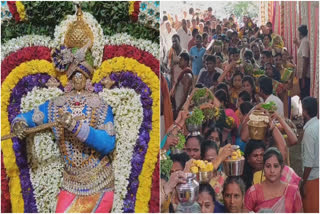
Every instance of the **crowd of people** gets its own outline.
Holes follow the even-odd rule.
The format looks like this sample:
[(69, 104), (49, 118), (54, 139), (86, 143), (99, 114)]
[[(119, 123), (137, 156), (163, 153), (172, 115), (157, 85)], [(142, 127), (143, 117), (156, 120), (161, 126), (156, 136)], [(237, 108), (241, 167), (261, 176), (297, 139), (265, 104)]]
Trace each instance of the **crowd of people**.
[[(299, 38), (293, 41), (298, 47), (296, 65), (288, 52), (281, 36), (273, 33), (271, 21), (259, 27), (249, 16), (243, 16), (239, 23), (232, 13), (229, 18), (219, 19), (213, 15), (211, 6), (206, 12), (196, 14), (193, 8), (183, 14), (183, 19), (179, 20), (177, 16), (167, 14), (163, 16), (160, 36), (161, 48), (161, 152), (174, 162), (167, 177), (161, 171), (161, 212), (179, 212), (179, 201), (176, 189), (177, 184), (186, 183), (186, 177), (194, 160), (204, 160), (213, 164), (214, 170), (210, 182), (200, 184), (197, 202), (203, 213), (226, 212), (319, 212), (319, 139), (318, 100), (310, 95), (310, 51), (307, 25), (302, 25), (298, 27)], [(231, 119), (231, 125), (214, 119), (205, 120), (197, 135), (186, 128), (186, 120), (193, 114), (191, 110), (193, 95), (205, 87), (213, 96), (212, 101), (199, 105), (200, 109), (218, 109), (219, 113)], [(303, 135), (301, 143), (298, 139), (297, 126), (292, 122), (291, 107), (292, 88), (297, 87), (293, 80), (298, 78), (299, 94), (302, 106), (303, 126)], [(269, 117), (268, 128), (263, 140), (252, 139), (248, 123), (251, 113), (258, 110)], [(224, 171), (222, 162), (229, 158), (234, 151), (235, 145), (242, 150), (245, 160), (242, 176), (227, 176)], [(288, 148), (299, 143), (302, 147), (302, 155), (303, 174), (299, 176), (291, 166)], [(180, 141), (179, 133), (185, 137), (185, 144), (182, 152), (174, 153), (173, 149)], [(270, 103), (275, 106), (275, 111), (269, 111), (262, 105)]]

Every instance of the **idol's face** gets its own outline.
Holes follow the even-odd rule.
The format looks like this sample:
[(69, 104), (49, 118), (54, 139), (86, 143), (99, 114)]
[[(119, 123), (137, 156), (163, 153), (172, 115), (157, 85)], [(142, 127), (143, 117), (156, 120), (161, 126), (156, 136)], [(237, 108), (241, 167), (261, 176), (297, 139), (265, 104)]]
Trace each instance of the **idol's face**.
[(86, 79), (85, 75), (80, 72), (77, 72), (72, 78), (72, 83), (73, 81), (74, 88), (76, 91), (80, 91), (84, 89), (86, 85)]

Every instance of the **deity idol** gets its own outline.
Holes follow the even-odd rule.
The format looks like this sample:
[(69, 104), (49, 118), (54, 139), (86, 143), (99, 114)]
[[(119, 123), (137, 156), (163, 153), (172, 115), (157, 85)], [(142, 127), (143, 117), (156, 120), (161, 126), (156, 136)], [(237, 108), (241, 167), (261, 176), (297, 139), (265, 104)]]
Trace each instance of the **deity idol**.
[(93, 93), (93, 86), (89, 83), (94, 71), (90, 51), (93, 41), (93, 35), (88, 26), (83, 20), (81, 9), (78, 8), (76, 21), (70, 25), (65, 38), (65, 46), (61, 46), (52, 51), (52, 60), (58, 72), (66, 72), (69, 81), (64, 94), (61, 96), (45, 102), (33, 110), (18, 115), (12, 122), (12, 129), (14, 134), (21, 139), (26, 138), (26, 129), (29, 127), (35, 127), (43, 124), (56, 122), (57, 125), (52, 128), (56, 141), (59, 145), (60, 150), (64, 165), (63, 179), (56, 208), (56, 212), (70, 212), (74, 213), (85, 212), (110, 212), (112, 207), (114, 186), (114, 176), (111, 164), (110, 153), (115, 149), (115, 133), (112, 108), (96, 94)]

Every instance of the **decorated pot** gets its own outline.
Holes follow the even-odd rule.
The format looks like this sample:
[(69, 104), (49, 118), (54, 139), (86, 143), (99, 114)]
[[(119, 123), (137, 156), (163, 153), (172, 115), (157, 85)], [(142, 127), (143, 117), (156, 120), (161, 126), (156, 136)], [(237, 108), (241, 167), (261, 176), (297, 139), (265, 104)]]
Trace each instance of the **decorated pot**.
[(184, 184), (180, 184), (176, 186), (176, 189), (178, 196), (179, 201), (181, 205), (188, 206), (192, 205), (198, 198), (199, 192), (199, 184), (196, 180), (196, 175), (191, 173), (186, 173), (187, 177), (187, 182)]

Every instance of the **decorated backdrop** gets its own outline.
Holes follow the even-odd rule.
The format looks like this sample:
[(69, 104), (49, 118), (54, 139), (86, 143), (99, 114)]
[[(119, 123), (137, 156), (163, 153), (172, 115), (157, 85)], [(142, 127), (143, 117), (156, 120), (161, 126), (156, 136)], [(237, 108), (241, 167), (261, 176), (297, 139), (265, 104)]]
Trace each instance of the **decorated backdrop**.
[[(94, 43), (92, 47), (93, 63), (96, 68), (92, 81), (95, 91), (114, 108), (117, 142), (113, 165), (115, 176), (115, 196), (113, 206), (113, 212), (159, 212), (159, 164), (158, 160), (159, 144), (159, 11), (159, 2), (81, 2), (81, 6), (85, 19), (94, 35)], [(1, 2), (1, 44), (1, 130), (2, 136), (10, 133), (10, 124), (14, 117), (20, 113), (28, 111), (47, 100), (63, 94), (67, 81), (67, 77), (55, 71), (51, 59), (51, 49), (57, 46), (63, 42), (68, 25), (76, 19), (74, 6), (72, 2)], [(51, 131), (37, 133), (34, 138), (25, 143), (16, 138), (2, 141), (1, 148), (1, 212), (54, 212), (61, 179), (63, 165), (61, 161), (58, 147), (54, 142)], [(111, 90), (103, 89), (103, 80), (107, 76), (115, 82)], [(47, 80), (53, 77), (58, 81), (59, 87), (51, 87)]]
[(311, 88), (310, 95), (319, 99), (319, 41), (318, 43), (319, 35), (319, 1), (263, 1), (260, 4), (260, 16), (261, 24), (264, 25), (269, 21), (273, 23), (273, 31), (278, 34), (281, 35), (289, 53), (293, 56), (293, 59), (296, 64), (297, 60), (297, 47), (293, 44), (294, 39), (299, 37), (297, 29), (301, 24), (307, 25), (308, 29), (308, 37), (310, 44), (310, 52)]

